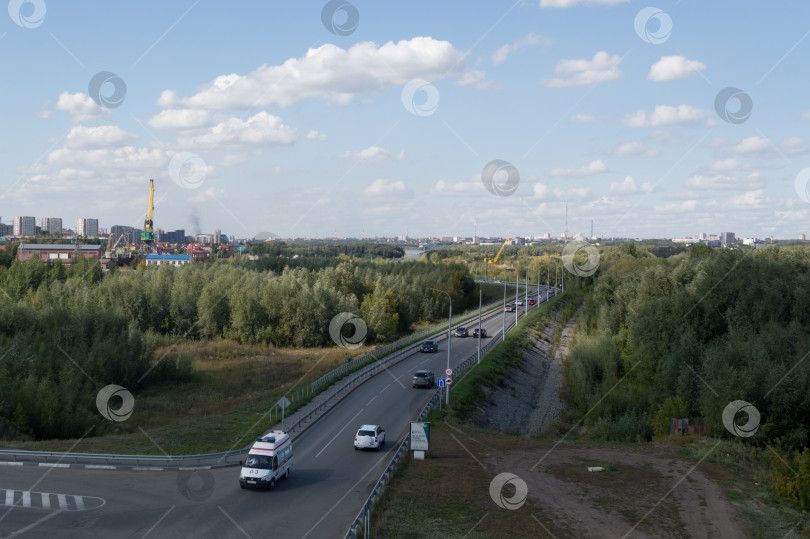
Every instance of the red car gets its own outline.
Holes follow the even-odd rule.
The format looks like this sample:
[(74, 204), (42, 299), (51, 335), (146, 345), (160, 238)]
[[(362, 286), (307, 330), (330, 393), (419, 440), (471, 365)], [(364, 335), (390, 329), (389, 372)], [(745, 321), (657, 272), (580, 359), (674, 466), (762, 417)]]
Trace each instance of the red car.
[(536, 300), (534, 299), (529, 299), (528, 301), (528, 305), (534, 305), (536, 304)]

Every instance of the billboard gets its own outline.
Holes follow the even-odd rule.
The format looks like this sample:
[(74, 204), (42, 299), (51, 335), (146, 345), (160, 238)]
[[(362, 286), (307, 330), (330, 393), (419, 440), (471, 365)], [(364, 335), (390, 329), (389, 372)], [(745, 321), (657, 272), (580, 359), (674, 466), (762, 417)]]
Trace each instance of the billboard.
[(430, 422), (410, 422), (410, 432), (411, 436), (410, 441), (410, 449), (417, 451), (425, 451), (429, 450), (429, 444)]

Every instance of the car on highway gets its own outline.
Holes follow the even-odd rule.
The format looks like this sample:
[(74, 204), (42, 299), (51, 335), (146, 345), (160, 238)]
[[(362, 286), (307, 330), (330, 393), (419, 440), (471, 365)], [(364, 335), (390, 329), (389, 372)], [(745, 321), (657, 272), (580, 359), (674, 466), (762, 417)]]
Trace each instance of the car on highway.
[(536, 300), (532, 298), (531, 297), (528, 301), (528, 305), (534, 305), (536, 304)]
[(483, 338), (487, 337), (487, 333), (485, 329), (483, 328), (475, 328), (473, 332), (473, 337), (478, 339), (479, 335), (479, 330), (481, 334), (480, 337)]
[(514, 312), (515, 310), (515, 305), (513, 304), (507, 304), (504, 309), (505, 312)]
[(289, 477), (293, 461), (293, 451), (290, 437), (287, 432), (280, 430), (274, 430), (256, 439), (248, 454), (242, 464), (239, 481), (240, 487), (244, 489), (249, 487), (273, 489), (277, 480), (281, 478), (285, 479)]
[(425, 352), (432, 353), (438, 351), (438, 345), (435, 341), (431, 340), (427, 340), (421, 344), (420, 348), (420, 352)]
[(355, 450), (364, 449), (375, 449), (379, 451), (381, 450), (385, 440), (385, 431), (378, 425), (362, 425), (358, 430), (355, 436), (354, 443)]
[(468, 329), (464, 327), (459, 327), (454, 330), (453, 334), (457, 337), (468, 337), (469, 333), (468, 334)]
[(423, 387), (431, 388), (435, 385), (435, 380), (433, 372), (425, 370), (420, 370), (415, 372), (413, 376), (412, 384), (414, 388)]
[(520, 299), (516, 301), (517, 306), (524, 306), (524, 300), (522, 299)]

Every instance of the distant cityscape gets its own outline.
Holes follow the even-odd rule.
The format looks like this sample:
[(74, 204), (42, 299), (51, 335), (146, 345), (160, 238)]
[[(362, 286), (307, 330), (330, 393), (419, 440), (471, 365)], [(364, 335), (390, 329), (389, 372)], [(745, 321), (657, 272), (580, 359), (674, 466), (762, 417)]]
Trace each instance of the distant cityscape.
[[(211, 247), (232, 243), (239, 244), (270, 240), (291, 241), (319, 240), (326, 241), (366, 241), (407, 244), (421, 247), (440, 244), (481, 245), (499, 245), (508, 240), (513, 245), (533, 245), (551, 242), (584, 241), (612, 241), (631, 238), (604, 238), (594, 236), (591, 223), (591, 234), (578, 233), (570, 236), (566, 232), (556, 237), (549, 233), (533, 236), (497, 237), (481, 237), (474, 232), (472, 236), (436, 236), (415, 238), (408, 235), (358, 238), (333, 236), (318, 238), (284, 238), (268, 233), (261, 233), (254, 237), (238, 238), (224, 234), (219, 230), (209, 233), (199, 233), (187, 235), (185, 229), (166, 231), (159, 228), (155, 229), (155, 243), (167, 251), (167, 247), (188, 244)], [(41, 238), (45, 237), (69, 240), (110, 239), (115, 242), (123, 240), (129, 245), (140, 245), (142, 229), (124, 225), (114, 225), (108, 228), (100, 227), (97, 218), (78, 218), (75, 227), (64, 227), (62, 217), (41, 217), (38, 223), (35, 216), (14, 216), (12, 223), (3, 223), (0, 217), (0, 238), (6, 239)], [(722, 232), (718, 234), (703, 233), (693, 236), (662, 238), (677, 244), (690, 245), (698, 243), (720, 248), (733, 248), (741, 245), (759, 248), (774, 243), (774, 238), (761, 239), (756, 237), (737, 238), (735, 232)], [(806, 242), (806, 234), (800, 233), (797, 239)]]

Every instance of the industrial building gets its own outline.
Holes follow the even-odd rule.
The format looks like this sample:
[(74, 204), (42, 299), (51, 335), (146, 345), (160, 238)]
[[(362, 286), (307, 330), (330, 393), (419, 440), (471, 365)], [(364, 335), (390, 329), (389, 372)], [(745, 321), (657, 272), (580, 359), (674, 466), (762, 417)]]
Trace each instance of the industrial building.
[(59, 260), (65, 265), (69, 265), (71, 261), (78, 257), (101, 259), (103, 254), (103, 250), (102, 245), (82, 245), (60, 244), (29, 244), (21, 243), (18, 248), (18, 257), (20, 261), (24, 261), (36, 257), (41, 259), (54, 261)]

